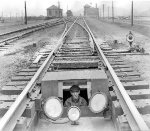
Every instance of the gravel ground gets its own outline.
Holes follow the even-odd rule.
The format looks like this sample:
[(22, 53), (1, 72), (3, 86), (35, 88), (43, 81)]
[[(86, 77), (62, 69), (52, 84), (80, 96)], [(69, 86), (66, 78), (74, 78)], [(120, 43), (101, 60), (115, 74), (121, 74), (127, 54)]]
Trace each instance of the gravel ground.
[[(64, 29), (64, 25), (58, 25), (60, 26), (50, 28), (36, 33), (34, 33), (28, 37), (20, 40), (18, 40), (10, 44), (13, 44), (13, 47), (10, 48), (5, 51), (1, 51), (0, 54), (0, 69), (1, 67), (0, 74), (0, 87), (4, 86), (9, 80), (10, 82), (10, 78), (16, 74), (17, 72), (23, 68), (25, 68), (30, 65), (31, 61), (31, 59), (41, 48), (42, 47), (47, 44), (56, 45), (57, 41), (62, 33)], [(33, 46), (33, 43), (36, 43), (36, 47)]]
[[(116, 46), (123, 49), (127, 49), (129, 48), (129, 44), (128, 43), (126, 40), (126, 35), (130, 30), (134, 31), (133, 32), (135, 36), (135, 41), (134, 43), (138, 44), (143, 47), (145, 49), (147, 53), (150, 53), (150, 41), (149, 34), (145, 34), (148, 33), (150, 30), (150, 29), (140, 28), (140, 32), (139, 33), (139, 28), (136, 29), (137, 26), (129, 30), (129, 27), (117, 25), (117, 24), (108, 23), (100, 21), (96, 19), (87, 18), (88, 22), (88, 23), (96, 38), (99, 43), (100, 43), (104, 40), (109, 41), (118, 40), (120, 44), (119, 44)], [(126, 56), (125, 59), (126, 60), (132, 63), (132, 64), (135, 68), (136, 69), (140, 72), (144, 80), (145, 80), (150, 83), (150, 56), (148, 55), (141, 55), (133, 56), (129, 55), (131, 56)]]
[[(0, 69), (1, 67), (0, 74), (0, 87), (1, 87), (7, 83), (13, 75), (14, 75), (20, 70), (23, 68), (27, 67), (31, 62), (30, 60), (38, 50), (46, 44), (51, 43), (49, 44), (55, 45), (62, 32), (64, 26), (58, 26), (57, 28), (53, 27), (53, 28), (42, 31), (35, 33), (28, 37), (17, 41), (11, 44), (16, 45), (11, 48), (5, 51), (0, 52)], [(124, 26), (103, 22), (102, 22), (98, 20), (89, 18), (88, 21), (89, 25), (91, 28), (98, 42), (100, 43), (104, 40), (110, 41), (117, 40), (121, 43), (116, 46), (117, 47), (126, 49), (130, 48), (128, 42), (126, 42), (126, 37), (125, 37), (129, 30), (129, 29)], [(133, 63), (134, 67), (139, 70), (140, 73), (141, 71), (142, 76), (146, 81), (150, 82), (150, 62), (149, 55), (139, 56), (140, 55), (136, 56), (129, 56), (125, 57), (125, 59)], [(135, 43), (137, 43), (144, 47), (146, 50), (146, 52), (150, 53), (150, 38), (145, 35), (145, 30), (146, 29), (141, 29), (141, 32), (144, 32), (143, 34), (139, 33), (137, 32), (139, 31), (135, 31), (135, 27), (133, 32), (135, 36)], [(32, 47), (33, 43), (37, 43), (37, 47)]]

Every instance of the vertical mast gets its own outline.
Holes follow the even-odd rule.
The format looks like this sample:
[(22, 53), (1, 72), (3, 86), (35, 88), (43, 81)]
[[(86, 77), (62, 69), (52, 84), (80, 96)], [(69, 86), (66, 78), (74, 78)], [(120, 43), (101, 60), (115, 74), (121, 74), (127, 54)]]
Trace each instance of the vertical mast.
[(27, 15), (26, 4), (26, 0), (25, 2), (25, 24), (27, 24)]
[(133, 2), (132, 0), (131, 9), (131, 26), (133, 26)]
[(104, 3), (103, 5), (103, 20), (104, 18)]
[(112, 22), (114, 22), (114, 9), (113, 0), (112, 3)]
[(108, 7), (108, 20), (109, 18), (109, 5)]

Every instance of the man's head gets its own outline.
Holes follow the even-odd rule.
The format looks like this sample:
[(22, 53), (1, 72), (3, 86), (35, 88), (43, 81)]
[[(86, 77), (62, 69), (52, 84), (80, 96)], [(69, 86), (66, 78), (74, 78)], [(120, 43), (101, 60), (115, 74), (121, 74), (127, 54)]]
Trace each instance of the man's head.
[(79, 97), (80, 91), (80, 87), (78, 85), (74, 85), (70, 88), (70, 92), (71, 94), (74, 99), (78, 99)]
[(130, 32), (129, 30), (129, 34), (132, 34), (131, 30)]

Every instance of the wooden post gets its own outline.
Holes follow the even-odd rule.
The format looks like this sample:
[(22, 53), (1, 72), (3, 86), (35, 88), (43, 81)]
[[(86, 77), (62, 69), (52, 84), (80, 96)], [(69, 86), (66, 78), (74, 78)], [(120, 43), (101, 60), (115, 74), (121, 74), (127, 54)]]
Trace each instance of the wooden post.
[(114, 12), (113, 1), (112, 2), (112, 22), (114, 22)]
[(104, 3), (103, 5), (103, 20), (104, 18)]
[(108, 20), (109, 18), (109, 5), (108, 7)]
[(25, 2), (25, 24), (27, 24), (27, 15), (26, 4), (26, 0)]
[(131, 9), (131, 26), (133, 26), (133, 2), (132, 0)]
[(99, 9), (100, 13), (100, 19), (101, 17), (101, 9)]

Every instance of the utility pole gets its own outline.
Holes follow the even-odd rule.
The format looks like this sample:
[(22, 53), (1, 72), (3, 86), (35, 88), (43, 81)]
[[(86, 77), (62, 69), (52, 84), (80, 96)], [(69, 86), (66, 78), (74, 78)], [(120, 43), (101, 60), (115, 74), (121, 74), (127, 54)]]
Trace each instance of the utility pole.
[(133, 26), (133, 2), (132, 0), (131, 9), (131, 26)]
[(2, 11), (1, 18), (3, 18), (3, 13)]
[(27, 15), (26, 4), (26, 0), (25, 2), (25, 24), (27, 24)]
[(18, 20), (18, 14), (16, 12), (16, 20)]
[(114, 12), (113, 1), (112, 2), (112, 22), (114, 22)]
[(22, 10), (21, 12), (21, 18), (23, 22), (24, 20), (24, 15)]
[(104, 3), (103, 5), (103, 20), (104, 18)]
[(3, 24), (4, 22), (3, 13), (2, 11), (1, 18)]
[(108, 20), (109, 18), (109, 5), (108, 7)]
[(101, 9), (99, 9), (100, 14), (99, 12), (100, 15), (100, 19), (101, 17)]
[(10, 21), (11, 19), (11, 11), (10, 13)]

